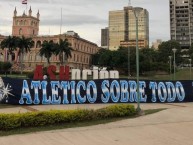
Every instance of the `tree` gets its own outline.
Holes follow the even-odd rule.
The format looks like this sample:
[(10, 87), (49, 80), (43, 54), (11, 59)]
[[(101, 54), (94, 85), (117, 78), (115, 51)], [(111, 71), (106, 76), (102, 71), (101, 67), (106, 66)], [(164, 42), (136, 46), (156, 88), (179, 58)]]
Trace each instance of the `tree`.
[[(17, 47), (17, 37), (13, 36), (8, 36), (8, 37), (4, 39), (1, 43), (1, 48), (4, 50), (6, 47), (8, 50), (9, 54), (11, 54), (11, 57), (14, 50), (15, 51)], [(11, 60), (12, 62), (12, 57)]]
[(112, 59), (114, 60), (112, 60), (114, 63), (114, 67), (120, 71), (124, 73), (127, 73), (129, 68), (128, 67), (128, 48), (121, 47), (116, 51), (114, 51)]
[(0, 62), (0, 72), (5, 72), (6, 76), (7, 74), (7, 72), (10, 68), (11, 70), (12, 64), (9, 62)]
[(100, 57), (107, 49), (101, 48), (102, 49), (98, 49), (100, 50), (96, 53), (92, 55), (92, 65), (99, 65), (99, 61)]
[(11, 70), (12, 64), (10, 62), (4, 62), (3, 69), (7, 77), (7, 72), (10, 68)]
[(23, 55), (24, 53), (28, 53), (34, 45), (34, 41), (33, 43), (32, 38), (26, 38), (24, 36), (16, 38), (19, 39), (17, 41), (17, 45), (19, 49), (18, 52), (19, 57), (20, 55), (21, 69), (21, 75), (23, 72)]
[[(112, 51), (104, 49), (101, 49), (98, 53), (94, 54), (93, 60), (93, 64), (97, 64), (100, 66), (104, 66), (116, 69), (120, 71), (120, 73), (125, 74), (127, 74), (129, 69), (131, 74), (136, 73), (136, 47), (129, 47), (130, 51), (128, 51), (128, 47), (120, 47), (118, 50)], [(159, 70), (168, 71), (168, 68), (169, 64), (162, 61), (159, 61), (158, 56), (159, 53), (156, 50), (148, 48), (142, 48), (144, 49), (139, 49), (139, 61), (140, 73), (148, 72), (151, 71), (155, 71)], [(129, 56), (128, 54), (129, 52)], [(128, 60), (129, 58), (129, 62)]]
[[(106, 49), (100, 49), (97, 53), (93, 55), (93, 65), (98, 65), (102, 67), (105, 66), (109, 68), (110, 69), (117, 69), (123, 73), (127, 73), (128, 69), (128, 48), (120, 47), (119, 49), (115, 51), (111, 51)], [(130, 66), (130, 70), (134, 71), (136, 62), (135, 64), (136, 59), (135, 54), (135, 48), (130, 48)]]
[(190, 48), (186, 53), (187, 56), (188, 54), (193, 61), (193, 43), (192, 43)]
[(168, 41), (163, 42), (159, 45), (158, 49), (158, 53), (159, 53), (158, 57), (158, 61), (161, 62), (167, 63), (169, 59), (169, 56), (173, 56), (174, 54), (172, 50), (174, 48), (176, 48), (177, 49), (176, 54), (176, 64), (180, 64), (182, 61), (181, 52), (181, 48), (179, 42), (178, 42), (174, 40), (170, 40)]
[(112, 59), (113, 61), (112, 56), (113, 51), (107, 50), (105, 50), (105, 52), (101, 54), (100, 58), (99, 59), (99, 66), (106, 66), (112, 68), (113, 67), (113, 63)]
[(144, 49), (140, 49), (140, 53), (138, 54), (140, 54), (139, 58), (140, 66), (140, 72), (153, 71), (157, 68), (153, 67), (156, 65), (157, 61), (157, 53), (154, 49), (148, 48), (142, 48)]
[[(55, 52), (53, 52), (57, 55), (59, 55), (59, 59), (62, 66), (65, 62), (63, 62), (69, 58), (69, 57), (73, 57), (71, 55), (71, 51), (73, 51), (73, 50), (70, 43), (69, 43), (67, 39), (63, 40), (61, 39), (60, 38), (59, 43), (56, 44)], [(64, 57), (65, 55), (65, 59)]]
[(55, 51), (55, 47), (56, 47), (54, 42), (53, 41), (47, 42), (49, 41), (44, 41), (42, 45), (41, 44), (41, 49), (39, 50), (39, 54), (41, 57), (45, 57), (47, 60), (47, 67), (49, 63), (50, 65), (50, 58), (52, 55), (52, 53), (53, 55)]

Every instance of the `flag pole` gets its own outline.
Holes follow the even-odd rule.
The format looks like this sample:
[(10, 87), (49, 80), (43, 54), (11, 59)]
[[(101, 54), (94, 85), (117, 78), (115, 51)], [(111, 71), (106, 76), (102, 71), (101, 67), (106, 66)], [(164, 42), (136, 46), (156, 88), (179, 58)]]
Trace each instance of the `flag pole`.
[(27, 0), (22, 0), (22, 4), (25, 4), (26, 6), (26, 10), (23, 11), (27, 14), (27, 6), (28, 8), (27, 4)]
[(26, 14), (27, 14), (28, 2), (26, 5)]
[(27, 3), (26, 5), (26, 16), (27, 14)]
[(62, 7), (61, 10), (61, 16), (60, 29), (60, 34), (61, 36), (62, 26)]

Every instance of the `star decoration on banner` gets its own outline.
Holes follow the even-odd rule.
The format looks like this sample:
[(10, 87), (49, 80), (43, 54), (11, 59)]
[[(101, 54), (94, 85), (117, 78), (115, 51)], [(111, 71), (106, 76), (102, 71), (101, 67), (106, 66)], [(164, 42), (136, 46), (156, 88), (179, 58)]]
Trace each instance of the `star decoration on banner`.
[(10, 85), (9, 84), (5, 87), (4, 85), (1, 89), (0, 87), (0, 91), (1, 97), (0, 95), (1, 99), (1, 100), (5, 98), (6, 100), (7, 102), (7, 100), (9, 96), (9, 95), (14, 96), (12, 93), (10, 93), (12, 90)]

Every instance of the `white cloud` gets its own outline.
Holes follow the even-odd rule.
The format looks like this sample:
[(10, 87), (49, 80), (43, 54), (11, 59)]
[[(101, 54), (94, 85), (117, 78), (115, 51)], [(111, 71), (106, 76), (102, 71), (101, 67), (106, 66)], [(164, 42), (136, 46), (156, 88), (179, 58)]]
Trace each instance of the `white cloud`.
[[(76, 31), (82, 37), (91, 41), (99, 44), (101, 35), (100, 34), (100, 29), (108, 26), (108, 15), (109, 11), (116, 10), (120, 10), (128, 4), (128, 0), (96, 0), (98, 1), (90, 0), (28, 0), (28, 10), (30, 5), (32, 7), (33, 15), (37, 15), (36, 14), (39, 8), (40, 12), (40, 34), (58, 34), (59, 30), (61, 13), (61, 7), (63, 12), (63, 31), (72, 30)], [(155, 41), (153, 40), (158, 39), (169, 40), (169, 4), (168, 0), (136, 0), (132, 2), (132, 6), (141, 7), (145, 8), (149, 11), (150, 27), (150, 41)], [(12, 20), (14, 8), (17, 7), (18, 15), (21, 15), (26, 8), (26, 5), (22, 5), (20, 0), (0, 0), (0, 7), (1, 11), (0, 16), (0, 34), (11, 34), (12, 24)]]

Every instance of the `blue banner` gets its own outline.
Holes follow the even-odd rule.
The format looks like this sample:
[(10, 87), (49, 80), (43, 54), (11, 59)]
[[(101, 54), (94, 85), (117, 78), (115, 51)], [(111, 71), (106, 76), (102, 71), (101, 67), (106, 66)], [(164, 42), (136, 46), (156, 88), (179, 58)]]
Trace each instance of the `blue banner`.
[(26, 80), (11, 78), (2, 78), (0, 81), (0, 103), (17, 104), (23, 105), (30, 104), (28, 105), (51, 104), (69, 104), (100, 103), (133, 103), (138, 102), (138, 98), (141, 103), (161, 103), (184, 102), (193, 102), (193, 88), (192, 81), (153, 81), (145, 80), (139, 81), (139, 95), (137, 92), (137, 84), (135, 80), (120, 79), (96, 80), (76, 80), (62, 81), (54, 80), (56, 81), (40, 80), (38, 81), (26, 79)]

